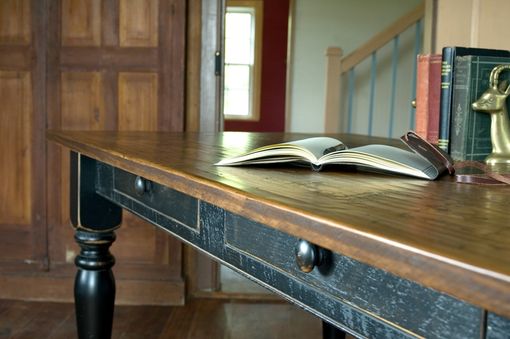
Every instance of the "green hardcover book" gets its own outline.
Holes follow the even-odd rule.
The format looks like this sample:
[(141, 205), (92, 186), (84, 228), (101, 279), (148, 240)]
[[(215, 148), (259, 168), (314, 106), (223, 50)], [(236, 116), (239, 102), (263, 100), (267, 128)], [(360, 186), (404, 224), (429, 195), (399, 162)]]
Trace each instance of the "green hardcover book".
[[(488, 90), (490, 73), (495, 66), (502, 64), (510, 64), (510, 58), (506, 57), (472, 56), (458, 56), (455, 60), (455, 66), (456, 70), (454, 80), (451, 129), (450, 142), (450, 155), (456, 161), (472, 160), (479, 161), (483, 161), (487, 155), (492, 152), (492, 147), (490, 133), (491, 118), (489, 114), (480, 112), (473, 111), (471, 104), (477, 100), (484, 91)], [(508, 74), (501, 74), (501, 79), (508, 79)]]

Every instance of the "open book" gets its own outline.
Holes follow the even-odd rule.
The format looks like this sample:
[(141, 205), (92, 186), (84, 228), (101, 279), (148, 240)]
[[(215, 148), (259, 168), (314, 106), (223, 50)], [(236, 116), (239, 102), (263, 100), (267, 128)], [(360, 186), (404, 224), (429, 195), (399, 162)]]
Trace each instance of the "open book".
[(450, 167), (451, 161), (434, 146), (425, 141), (413, 132), (409, 132), (401, 138), (411, 151), (407, 151), (393, 146), (375, 144), (352, 148), (348, 148), (339, 140), (329, 137), (316, 137), (264, 146), (236, 156), (219, 161), (216, 165), (222, 166), (254, 165), (293, 162), (310, 164), (314, 170), (319, 170), (325, 165), (331, 164), (342, 165), (353, 165), (371, 170), (386, 172), (405, 175), (432, 180), (438, 177)]

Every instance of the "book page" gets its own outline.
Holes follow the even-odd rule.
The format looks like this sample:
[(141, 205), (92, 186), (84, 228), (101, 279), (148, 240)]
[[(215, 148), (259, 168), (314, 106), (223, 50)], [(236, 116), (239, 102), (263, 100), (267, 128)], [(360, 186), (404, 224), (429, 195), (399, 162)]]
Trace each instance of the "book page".
[(429, 179), (435, 179), (439, 174), (437, 169), (428, 161), (416, 154), (399, 148), (385, 145), (379, 145), (376, 144), (358, 147), (347, 150), (335, 152), (327, 155), (320, 159), (322, 164), (348, 164), (364, 166), (390, 172), (409, 175)]
[(336, 139), (328, 137), (315, 137), (283, 143), (264, 146), (234, 157), (223, 159), (215, 165), (233, 165), (264, 164), (295, 161), (299, 160), (317, 164), (319, 158), (327, 152), (337, 149), (344, 149), (345, 147), (343, 143)]
[(336, 139), (329, 137), (315, 137), (284, 143), (286, 144), (298, 146), (300, 148), (308, 150), (312, 154), (314, 155), (315, 159), (319, 159), (324, 155), (333, 151), (343, 150), (347, 148), (342, 142)]

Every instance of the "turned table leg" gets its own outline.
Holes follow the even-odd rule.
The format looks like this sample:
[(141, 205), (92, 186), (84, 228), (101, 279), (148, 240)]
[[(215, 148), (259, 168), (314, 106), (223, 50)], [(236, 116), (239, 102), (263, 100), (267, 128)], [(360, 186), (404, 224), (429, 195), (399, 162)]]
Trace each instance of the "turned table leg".
[(81, 253), (75, 258), (75, 263), (78, 268), (74, 287), (76, 316), (78, 331), (78, 338), (96, 339), (111, 338), (113, 320), (115, 293), (115, 283), (113, 274), (111, 269), (114, 264), (115, 260), (108, 249), (115, 239), (115, 232), (87, 232), (79, 230), (75, 233), (75, 238), (81, 249)]
[(74, 289), (75, 299), (75, 307), (79, 339), (102, 339), (111, 337), (112, 329), (115, 294), (115, 282), (111, 269), (116, 261), (109, 251), (109, 247), (115, 240), (114, 230), (120, 225), (122, 218), (122, 211), (120, 207), (107, 200), (96, 193), (97, 171), (98, 162), (79, 153), (71, 152), (70, 161), (70, 219), (76, 230), (75, 239), (81, 249), (80, 253), (75, 260), (78, 271), (76, 276)]

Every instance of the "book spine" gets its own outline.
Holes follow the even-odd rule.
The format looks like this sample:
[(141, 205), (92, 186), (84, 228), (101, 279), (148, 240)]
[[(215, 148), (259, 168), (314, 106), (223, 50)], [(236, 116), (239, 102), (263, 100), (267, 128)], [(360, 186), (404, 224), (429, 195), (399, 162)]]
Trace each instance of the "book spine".
[(430, 59), (430, 55), (417, 55), (417, 76), (416, 99), (415, 126), (415, 130), (418, 135), (425, 139), (429, 138), (428, 137), (428, 118), (429, 110), (428, 112), (429, 82), (429, 75)]
[(438, 144), (439, 126), (440, 103), (441, 81), (441, 73), (442, 55), (436, 54), (431, 56), (430, 64), (429, 69), (429, 88), (428, 109), (429, 113), (428, 124), (428, 136), (427, 141), (434, 144)]
[(450, 117), (451, 111), (451, 103), (453, 87), (452, 83), (453, 79), (453, 68), (455, 52), (455, 47), (445, 47), (442, 51), (441, 78), (440, 110), (439, 134), (438, 139), (438, 146), (446, 152), (449, 152)]
[(416, 122), (415, 129), (416, 133), (431, 143), (437, 144), (439, 129), (439, 111), (441, 84), (441, 54), (425, 54), (417, 56), (417, 78), (416, 101)]
[(454, 161), (461, 161), (466, 160), (466, 145), (467, 125), (469, 121), (469, 115), (471, 111), (471, 88), (470, 84), (471, 76), (471, 57), (467, 56), (458, 56), (455, 60), (455, 69), (452, 104), (451, 130), (449, 147), (450, 145), (450, 154)]

